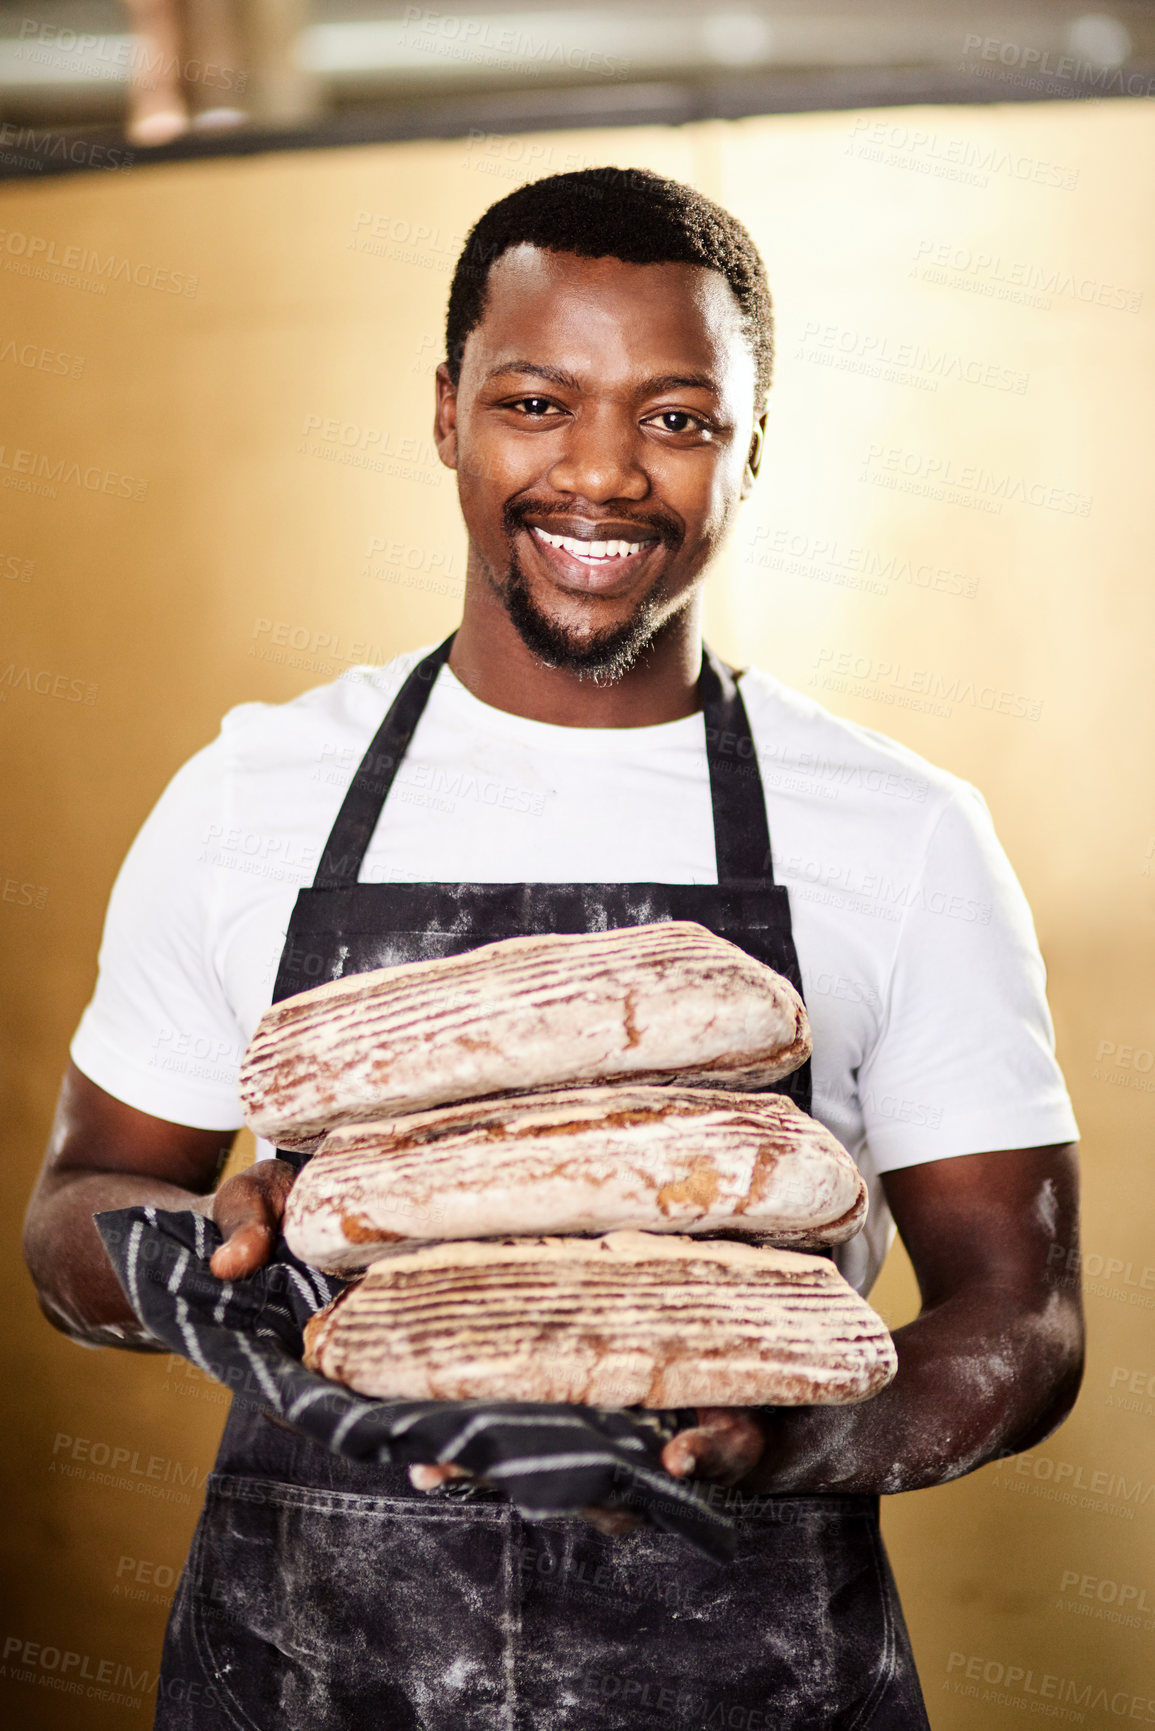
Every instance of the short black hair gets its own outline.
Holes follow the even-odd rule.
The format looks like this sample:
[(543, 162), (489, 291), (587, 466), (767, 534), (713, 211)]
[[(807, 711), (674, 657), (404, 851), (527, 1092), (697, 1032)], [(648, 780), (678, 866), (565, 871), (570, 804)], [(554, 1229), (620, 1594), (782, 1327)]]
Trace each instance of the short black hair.
[(458, 384), (466, 339), (483, 319), (490, 268), (508, 249), (522, 244), (592, 258), (611, 257), (633, 264), (687, 263), (718, 271), (726, 278), (740, 309), (756, 364), (756, 401), (760, 407), (771, 381), (773, 362), (773, 309), (764, 264), (748, 231), (731, 213), (695, 189), (641, 168), (598, 167), (546, 177), (519, 187), (489, 208), (470, 231), (457, 263), (450, 291), (446, 332), (449, 375)]

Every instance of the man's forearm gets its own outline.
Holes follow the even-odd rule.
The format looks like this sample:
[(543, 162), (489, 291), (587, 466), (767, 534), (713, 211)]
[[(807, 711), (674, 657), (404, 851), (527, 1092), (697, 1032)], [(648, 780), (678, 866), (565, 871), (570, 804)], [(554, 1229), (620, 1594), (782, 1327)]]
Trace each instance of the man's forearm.
[(150, 1204), (169, 1210), (205, 1209), (211, 1199), (143, 1174), (94, 1171), (60, 1175), (39, 1189), (29, 1208), (24, 1228), (24, 1249), (43, 1313), (53, 1325), (79, 1342), (141, 1350), (162, 1349), (136, 1317), (120, 1287), (92, 1218), (96, 1212)]
[(853, 1406), (779, 1409), (765, 1420), (766, 1453), (740, 1486), (746, 1493), (893, 1492), (922, 1488), (961, 1476), (1002, 1453), (1032, 1446), (1060, 1422), (1073, 1404), (1082, 1371), (1082, 1332), (1078, 1303), (1055, 1291), (1045, 1309), (1028, 1309), (1014, 1291), (995, 1289), (955, 1295), (894, 1334), (900, 1364), (896, 1377), (878, 1397)]

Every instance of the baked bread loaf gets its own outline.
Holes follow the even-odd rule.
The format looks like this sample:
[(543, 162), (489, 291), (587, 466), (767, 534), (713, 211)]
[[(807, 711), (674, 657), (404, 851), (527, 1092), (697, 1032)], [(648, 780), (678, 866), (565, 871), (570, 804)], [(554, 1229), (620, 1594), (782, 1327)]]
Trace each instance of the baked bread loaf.
[(327, 1273), (346, 1274), (416, 1241), (497, 1238), (509, 1235), (598, 1234), (621, 1229), (673, 1232), (738, 1231), (798, 1249), (842, 1242), (857, 1232), (866, 1211), (866, 1186), (849, 1155), (828, 1131), (782, 1095), (675, 1086), (613, 1085), (460, 1103), (387, 1121), (346, 1126), (330, 1132), (298, 1178), (288, 1198), (283, 1230), (291, 1251)]
[(306, 1325), (304, 1361), (312, 1370), (380, 1399), (512, 1400), (597, 1406), (796, 1405), (853, 1403), (875, 1395), (898, 1367), (892, 1340), (881, 1320), (824, 1258), (737, 1244), (620, 1231), (598, 1239), (545, 1239), (435, 1245), (381, 1262)]
[(803, 1064), (811, 1048), (802, 1000), (789, 982), (727, 941), (690, 922), (670, 922), (599, 933), (516, 937), (450, 957), (351, 975), (278, 1002), (263, 1016), (242, 1063), (239, 1085), (247, 1122), (255, 1132), (289, 1150), (309, 1151), (333, 1126), (423, 1110), (446, 1102), (588, 1082), (626, 1079), (749, 1089), (767, 1086)]

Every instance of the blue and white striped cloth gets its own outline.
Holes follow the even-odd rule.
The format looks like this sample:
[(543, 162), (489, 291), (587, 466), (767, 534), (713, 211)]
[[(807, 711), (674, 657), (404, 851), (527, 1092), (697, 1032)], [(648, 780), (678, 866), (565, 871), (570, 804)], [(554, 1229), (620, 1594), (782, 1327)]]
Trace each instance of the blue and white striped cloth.
[(295, 1258), (281, 1240), (271, 1264), (243, 1281), (221, 1282), (207, 1265), (222, 1239), (218, 1227), (200, 1215), (139, 1207), (98, 1214), (95, 1222), (124, 1292), (141, 1322), (154, 1337), (245, 1398), (255, 1401), (312, 1439), (350, 1458), (402, 1464), (448, 1460), (500, 1487), (529, 1520), (576, 1514), (589, 1505), (623, 1505), (717, 1559), (733, 1554), (734, 1525), (694, 1487), (673, 1478), (660, 1466), (660, 1449), (676, 1429), (694, 1422), (694, 1414), (522, 1403), (382, 1401), (364, 1397), (307, 1369), (301, 1362), (303, 1324), (344, 1287)]

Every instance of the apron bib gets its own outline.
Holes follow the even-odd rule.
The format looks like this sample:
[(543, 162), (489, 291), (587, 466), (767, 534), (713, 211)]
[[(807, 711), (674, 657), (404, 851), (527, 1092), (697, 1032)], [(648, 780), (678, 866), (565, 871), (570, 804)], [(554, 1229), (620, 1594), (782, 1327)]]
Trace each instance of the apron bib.
[[(494, 1489), (430, 1496), (412, 1489), (405, 1468), (359, 1462), (330, 1453), (255, 1406), (234, 1401), (170, 1621), (158, 1689), (157, 1731), (631, 1731), (735, 1726), (780, 1731), (917, 1731), (928, 1726), (902, 1616), (879, 1535), (875, 1496), (745, 1497), (715, 1489), (738, 1525), (738, 1554), (723, 1566), (695, 1554), (677, 1537), (649, 1528), (607, 1539), (578, 1518), (528, 1522)], [(786, 888), (775, 883), (762, 784), (744, 703), (730, 672), (705, 650), (701, 683), (718, 871), (717, 885), (549, 883), (358, 883), (358, 874), (394, 779), (453, 637), (413, 668), (351, 782), (311, 887), (298, 893), (273, 991), (274, 1001), (346, 974), (459, 953), (511, 936), (604, 930), (671, 920), (694, 920), (801, 985)], [(777, 1085), (809, 1111), (810, 1063)]]

